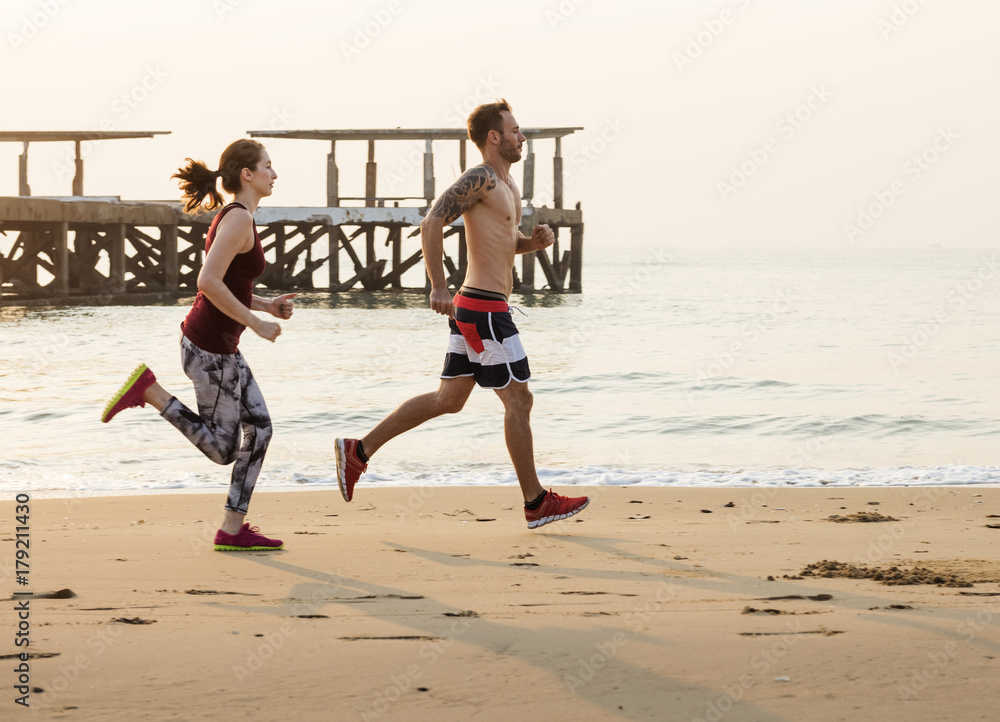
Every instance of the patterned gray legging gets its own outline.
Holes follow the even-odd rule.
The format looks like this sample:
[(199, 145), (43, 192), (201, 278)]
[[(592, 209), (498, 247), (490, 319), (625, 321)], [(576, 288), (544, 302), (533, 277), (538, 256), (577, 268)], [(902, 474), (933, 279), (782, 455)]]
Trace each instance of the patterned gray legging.
[(182, 336), (181, 351), (183, 369), (194, 385), (199, 414), (195, 414), (175, 397), (171, 398), (160, 413), (210, 459), (217, 464), (227, 465), (235, 461), (226, 509), (245, 515), (272, 433), (271, 422), (263, 397), (250, 369), (241, 353), (221, 355), (204, 351)]

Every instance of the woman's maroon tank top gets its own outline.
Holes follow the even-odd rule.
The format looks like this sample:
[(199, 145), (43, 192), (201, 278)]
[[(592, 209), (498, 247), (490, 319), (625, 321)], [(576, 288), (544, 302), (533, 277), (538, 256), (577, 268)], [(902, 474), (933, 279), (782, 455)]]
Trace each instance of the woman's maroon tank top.
[[(200, 290), (187, 316), (181, 324), (182, 333), (194, 344), (205, 351), (218, 354), (236, 354), (240, 337), (245, 327), (219, 310)], [(254, 247), (249, 251), (237, 254), (230, 264), (223, 278), (224, 283), (238, 300), (250, 309), (252, 302), (254, 280), (264, 272), (266, 263), (261, 242), (254, 223)], [(246, 208), (241, 204), (233, 202), (223, 208), (212, 221), (206, 237), (205, 252), (210, 251), (220, 220), (233, 208)]]

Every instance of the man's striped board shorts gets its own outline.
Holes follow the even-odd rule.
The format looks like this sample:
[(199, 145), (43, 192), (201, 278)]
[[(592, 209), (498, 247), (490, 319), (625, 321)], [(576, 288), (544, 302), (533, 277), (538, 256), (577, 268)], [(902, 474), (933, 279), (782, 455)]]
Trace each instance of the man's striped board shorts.
[(473, 376), (477, 384), (483, 388), (498, 389), (506, 388), (512, 380), (522, 383), (527, 382), (531, 375), (527, 357), (511, 315), (511, 309), (506, 301), (471, 298), (457, 292), (453, 301), (455, 307), (454, 318), (449, 320), (450, 332), (449, 343), (441, 379)]

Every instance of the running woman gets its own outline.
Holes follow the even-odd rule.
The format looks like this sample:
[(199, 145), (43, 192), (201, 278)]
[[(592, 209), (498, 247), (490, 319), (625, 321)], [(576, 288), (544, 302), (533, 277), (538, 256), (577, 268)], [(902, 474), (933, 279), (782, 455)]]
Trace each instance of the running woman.
[[(227, 146), (220, 159), (219, 170), (211, 171), (203, 162), (190, 160), (173, 177), (179, 179), (187, 213), (221, 208), (211, 223), (206, 239), (204, 263), (197, 279), (198, 293), (181, 327), (181, 357), (183, 369), (194, 385), (198, 411), (197, 415), (158, 384), (152, 371), (142, 363), (105, 407), (101, 421), (107, 422), (124, 409), (150, 404), (212, 461), (221, 465), (234, 464), (222, 526), (215, 536), (216, 551), (257, 551), (282, 549), (283, 541), (266, 537), (243, 520), (273, 431), (266, 404), (252, 373), (237, 345), (246, 326), (272, 343), (281, 332), (280, 324), (260, 318), (251, 311), (264, 311), (281, 320), (292, 317), (294, 292), (268, 300), (253, 294), (253, 281), (265, 271), (266, 262), (253, 217), (261, 199), (271, 195), (276, 175), (264, 146), (255, 140), (240, 139)], [(226, 206), (216, 184), (220, 178), (223, 189), (235, 198)]]
[[(461, 411), (475, 386), (493, 390), (503, 402), (505, 439), (523, 497), (527, 527), (535, 528), (575, 515), (588, 506), (589, 497), (566, 497), (541, 487), (535, 467), (529, 418), (533, 397), (528, 389), (529, 365), (507, 302), (513, 283), (512, 269), (516, 254), (539, 251), (553, 244), (554, 232), (546, 225), (535, 226), (531, 236), (520, 234), (521, 194), (510, 174), (511, 165), (520, 160), (524, 138), (506, 100), (478, 106), (468, 118), (468, 135), (482, 153), (483, 162), (465, 172), (437, 201), (420, 225), (423, 254), (431, 286), (430, 309), (449, 318), (450, 338), (438, 389), (406, 401), (361, 439), (336, 439), (337, 480), (345, 501), (352, 501), (355, 484), (367, 467), (370, 456), (391, 439), (441, 414)], [(443, 264), (443, 228), (463, 215), (467, 235), (468, 267), (463, 286), (453, 298), (448, 289)]]

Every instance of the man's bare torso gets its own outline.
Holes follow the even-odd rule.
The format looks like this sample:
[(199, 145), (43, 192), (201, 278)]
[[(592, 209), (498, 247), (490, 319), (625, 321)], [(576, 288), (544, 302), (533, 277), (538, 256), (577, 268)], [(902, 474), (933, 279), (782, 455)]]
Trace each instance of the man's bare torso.
[(500, 292), (509, 297), (513, 284), (512, 270), (518, 243), (518, 230), (521, 219), (520, 193), (513, 179), (501, 180), (494, 170), (485, 164), (479, 167), (486, 169), (492, 186), (483, 199), (463, 213), (469, 257), (465, 285), (484, 290)]

